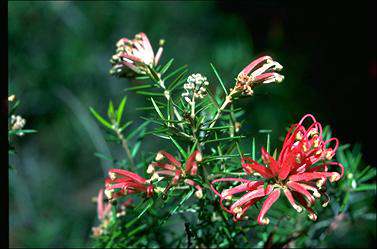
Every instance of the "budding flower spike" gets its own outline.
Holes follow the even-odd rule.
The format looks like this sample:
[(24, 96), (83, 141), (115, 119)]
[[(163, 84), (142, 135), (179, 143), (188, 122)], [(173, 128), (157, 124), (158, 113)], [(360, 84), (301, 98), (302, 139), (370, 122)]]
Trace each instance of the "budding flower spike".
[(110, 61), (113, 66), (109, 73), (119, 76), (123, 76), (127, 78), (132, 78), (135, 76), (148, 74), (149, 70), (148, 67), (154, 67), (157, 65), (162, 53), (164, 41), (160, 39), (160, 47), (155, 56), (151, 45), (147, 36), (143, 32), (135, 35), (134, 39), (122, 38), (117, 42), (116, 47), (117, 47), (116, 52), (112, 57)]
[[(120, 197), (135, 193), (145, 193), (147, 197), (152, 197), (154, 194), (154, 189), (152, 184), (148, 183), (146, 179), (136, 174), (126, 170), (116, 169), (109, 169), (109, 176), (105, 180), (105, 193), (109, 200), (114, 200)], [(119, 189), (119, 191), (115, 193), (115, 189)]]
[[(220, 197), (220, 204), (224, 210), (232, 214), (236, 221), (241, 219), (247, 209), (262, 198), (267, 197), (263, 204), (257, 220), (259, 224), (264, 225), (269, 224), (269, 219), (264, 216), (275, 201), (279, 200), (281, 190), (292, 206), (297, 212), (301, 212), (304, 207), (307, 210), (309, 219), (316, 220), (317, 216), (314, 211), (310, 206), (314, 204), (317, 199), (325, 199), (321, 201), (323, 208), (329, 203), (329, 197), (327, 193), (321, 191), (321, 187), (325, 184), (327, 178), (332, 182), (340, 180), (344, 174), (344, 168), (342, 164), (330, 161), (335, 154), (339, 144), (338, 139), (334, 138), (324, 141), (322, 137), (322, 126), (311, 114), (307, 114), (296, 124), (292, 125), (284, 140), (282, 149), (277, 161), (262, 147), (262, 160), (266, 167), (249, 158), (243, 158), (241, 161), (244, 171), (248, 174), (261, 176), (262, 180), (250, 180), (239, 178), (229, 178), (215, 179), (212, 183), (231, 181), (244, 182), (240, 185), (229, 189), (223, 190), (220, 194), (212, 185), (211, 187), (214, 193)], [(231, 199), (232, 195), (238, 194), (242, 192), (248, 192), (235, 202), (228, 209), (223, 205), (223, 201)], [(312, 124), (307, 128), (302, 124), (307, 119), (311, 120)], [(339, 168), (340, 172), (328, 170), (333, 167)], [(330, 147), (330, 143), (335, 143), (335, 147)], [(265, 180), (268, 180), (268, 185), (264, 186)]]
[(274, 83), (274, 82), (278, 83), (283, 82), (284, 76), (276, 72), (283, 70), (281, 69), (284, 67), (277, 62), (272, 60), (271, 56), (263, 56), (253, 61), (248, 65), (237, 75), (235, 87), (231, 91), (239, 92), (245, 95), (253, 95), (253, 88), (258, 85), (263, 84)]

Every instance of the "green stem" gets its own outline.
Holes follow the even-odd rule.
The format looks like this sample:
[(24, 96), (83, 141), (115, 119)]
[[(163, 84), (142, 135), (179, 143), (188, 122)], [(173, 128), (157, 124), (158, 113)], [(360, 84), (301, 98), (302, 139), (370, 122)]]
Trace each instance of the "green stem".
[(121, 140), (122, 146), (126, 152), (130, 165), (130, 167), (132, 171), (136, 171), (136, 169), (134, 163), (133, 158), (128, 145), (126, 138), (124, 138), (124, 137), (120, 130), (117, 126), (116, 124), (112, 124), (116, 127), (112, 129), (115, 131), (115, 132), (118, 138)]

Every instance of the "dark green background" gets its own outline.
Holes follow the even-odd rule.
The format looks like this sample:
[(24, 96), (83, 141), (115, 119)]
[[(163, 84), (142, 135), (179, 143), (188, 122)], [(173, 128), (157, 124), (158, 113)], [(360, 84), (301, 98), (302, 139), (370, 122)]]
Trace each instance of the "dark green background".
[[(111, 66), (109, 60), (115, 49), (115, 44), (120, 37), (132, 38), (138, 32), (146, 32), (156, 52), (159, 38), (167, 39), (161, 62), (165, 63), (171, 58), (175, 58), (174, 67), (188, 64), (189, 73), (200, 73), (208, 77), (213, 88), (217, 83), (208, 63), (214, 64), (228, 87), (232, 87), (234, 79), (242, 68), (259, 55), (269, 54), (284, 66), (283, 72), (285, 79), (282, 84), (261, 86), (254, 97), (238, 102), (248, 110), (244, 131), (255, 135), (259, 129), (272, 129), (272, 147), (280, 147), (279, 137), (284, 135), (286, 127), (307, 113), (312, 113), (324, 124), (331, 124), (334, 135), (343, 143), (361, 143), (363, 147), (364, 161), (375, 166), (376, 138), (376, 8), (374, 0), (359, 6), (350, 3), (334, 6), (323, 5), (309, 6), (285, 6), (276, 1), (226, 2), (96, 2), (23, 2), (8, 2), (8, 94), (15, 94), (22, 101), (18, 112), (27, 119), (26, 128), (35, 129), (39, 132), (15, 139), (18, 155), (10, 157), (10, 163), (17, 169), (9, 171), (9, 238), (11, 247), (68, 247), (89, 246), (88, 236), (92, 225), (96, 224), (95, 205), (90, 201), (102, 185), (105, 170), (110, 164), (92, 155), (97, 151), (120, 158), (125, 157), (118, 146), (105, 143), (103, 132), (88, 112), (88, 106), (93, 106), (101, 113), (105, 113), (109, 99), (118, 103), (125, 94), (123, 89), (132, 85), (128, 80), (113, 78), (108, 73)], [(145, 105), (145, 100), (139, 96), (129, 96), (125, 119), (140, 123), (140, 113), (133, 107)], [(159, 140), (149, 137), (142, 150), (154, 153), (160, 149)], [(335, 246), (351, 246), (350, 242), (344, 243), (335, 236)], [(361, 236), (353, 239), (354, 243), (365, 238)], [(261, 137), (257, 144), (264, 143)]]

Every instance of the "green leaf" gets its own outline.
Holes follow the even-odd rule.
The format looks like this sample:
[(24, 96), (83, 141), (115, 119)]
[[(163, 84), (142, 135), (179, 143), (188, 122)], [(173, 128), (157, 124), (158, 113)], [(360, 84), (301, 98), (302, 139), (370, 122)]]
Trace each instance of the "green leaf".
[(138, 86), (137, 86), (124, 89), (124, 91), (133, 91), (143, 89), (151, 88), (155, 85), (151, 84), (143, 84)]
[(187, 72), (187, 70), (184, 70), (170, 85), (169, 83), (168, 89), (171, 93), (172, 92), (179, 86), (183, 83), (186, 82), (186, 78), (183, 78), (184, 76)]
[(208, 144), (209, 143), (223, 141), (232, 140), (245, 138), (245, 136), (236, 136), (232, 137), (229, 137), (221, 138), (210, 140), (204, 141), (205, 144)]
[(155, 102), (153, 98), (150, 98), (155, 109), (158, 114), (162, 120), (166, 120), (165, 119), (162, 113)]
[(372, 190), (376, 191), (376, 184), (374, 183), (372, 184), (364, 184), (359, 186), (352, 190), (355, 191), (363, 191)]
[(202, 128), (201, 130), (205, 131), (210, 130), (228, 129), (234, 127), (232, 126), (229, 125), (225, 126), (219, 126), (215, 127), (217, 126), (210, 128)]
[(136, 144), (135, 142), (131, 153), (133, 158), (134, 156), (135, 158), (135, 156), (137, 153), (141, 145), (141, 143), (144, 137), (145, 133), (145, 129), (142, 129), (139, 135)]
[(111, 119), (109, 120), (113, 120), (115, 116), (114, 113), (114, 107), (112, 102), (111, 100), (109, 102), (108, 111), (107, 113), (109, 118)]
[(128, 122), (123, 125), (123, 126), (118, 129), (120, 129), (120, 133), (121, 132), (125, 129), (134, 122), (132, 121), (128, 121)]
[(171, 211), (171, 215), (175, 213), (178, 209), (180, 207), (181, 207), (184, 202), (185, 202), (191, 197), (195, 190), (193, 189), (191, 189), (190, 192), (187, 193), (181, 200), (177, 206), (176, 204), (176, 207)]
[(137, 91), (135, 92), (138, 94), (139, 94), (147, 96), (164, 96), (164, 95), (163, 93), (155, 92), (138, 91)]
[(116, 123), (119, 125), (121, 121), (123, 113), (124, 108), (126, 103), (127, 97), (128, 96), (124, 96), (117, 110), (117, 118)]
[(209, 98), (216, 108), (218, 111), (220, 108), (220, 107), (214, 97), (210, 91), (206, 88), (206, 91), (209, 97)]
[(172, 136), (169, 136), (169, 138), (177, 148), (183, 157), (183, 158), (187, 158), (187, 155), (180, 145), (176, 142)]
[(98, 121), (106, 127), (112, 130), (113, 130), (113, 128), (111, 124), (100, 116), (92, 107), (89, 107), (90, 112), (96, 117)]
[(162, 75), (169, 69), (174, 60), (173, 58), (169, 60), (161, 70), (160, 73)]
[(113, 158), (107, 156), (97, 152), (95, 152), (94, 155), (99, 158), (110, 161), (113, 161)]
[(129, 134), (126, 138), (127, 141), (129, 141), (137, 134), (145, 127), (151, 122), (148, 120), (143, 123), (137, 128)]
[(11, 135), (21, 135), (29, 133), (36, 133), (37, 131), (38, 130), (26, 129), (25, 130), (23, 129), (21, 130), (12, 130), (8, 131), (8, 136)]
[(344, 198), (341, 206), (339, 212), (343, 212), (346, 208), (348, 203), (349, 203), (350, 193), (351, 192), (346, 192), (346, 194)]
[[(188, 65), (184, 65), (175, 70), (164, 78), (164, 82), (165, 81), (171, 77), (175, 75), (186, 68), (187, 66)], [(170, 89), (170, 86), (167, 88)]]
[(361, 183), (369, 180), (375, 177), (376, 175), (377, 169), (375, 168), (370, 168), (363, 176), (359, 178), (358, 182)]
[(149, 74), (153, 81), (158, 82), (159, 82), (160, 78), (154, 68), (148, 65), (149, 70), (150, 74)]
[(211, 62), (210, 65), (215, 74), (221, 85), (226, 95), (228, 95), (228, 93), (223, 82), (214, 66), (213, 65)]
[[(151, 106), (147, 107), (137, 107), (134, 109), (142, 111), (143, 110), (155, 110), (154, 106)], [(164, 106), (159, 105), (157, 106), (161, 109), (163, 109), (166, 107)]]

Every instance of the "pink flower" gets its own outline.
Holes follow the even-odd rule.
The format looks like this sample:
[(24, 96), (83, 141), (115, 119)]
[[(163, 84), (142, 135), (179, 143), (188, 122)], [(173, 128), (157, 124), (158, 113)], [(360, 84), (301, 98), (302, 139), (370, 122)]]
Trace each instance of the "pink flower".
[(109, 216), (111, 212), (111, 208), (112, 206), (110, 202), (106, 203), (106, 204), (104, 203), (103, 194), (103, 189), (100, 189), (97, 198), (97, 212), (98, 218), (101, 222), (105, 217), (108, 217)]
[[(145, 193), (147, 197), (151, 197), (154, 193), (154, 189), (152, 185), (148, 183), (146, 179), (136, 174), (126, 170), (118, 169), (109, 169), (109, 176), (105, 180), (105, 191), (104, 191), (109, 200), (114, 200), (120, 197), (125, 196), (129, 194), (140, 193)], [(119, 189), (119, 191), (115, 192), (115, 189)]]
[[(264, 179), (255, 181), (239, 178), (226, 178), (214, 180), (212, 183), (228, 181), (238, 181), (243, 182), (243, 184), (223, 191), (219, 194), (213, 186), (211, 186), (214, 193), (220, 197), (220, 203), (224, 210), (234, 215), (234, 220), (239, 220), (248, 208), (267, 195), (257, 220), (259, 224), (269, 224), (269, 219), (264, 217), (271, 205), (278, 200), (282, 191), (296, 212), (301, 212), (303, 206), (309, 213), (309, 218), (313, 220), (317, 220), (317, 216), (314, 211), (310, 206), (314, 203), (316, 198), (323, 198), (322, 206), (326, 206), (329, 201), (329, 196), (320, 189), (329, 177), (330, 182), (338, 181), (344, 174), (344, 167), (338, 162), (329, 162), (335, 154), (339, 143), (336, 138), (332, 138), (326, 141), (322, 140), (322, 128), (320, 123), (316, 121), (312, 115), (308, 114), (302, 118), (298, 124), (293, 125), (284, 140), (283, 147), (277, 160), (276, 160), (262, 147), (262, 159), (266, 167), (249, 158), (242, 158), (242, 167), (246, 173), (260, 176)], [(231, 199), (233, 195), (241, 193), (246, 191), (248, 192), (230, 206), (230, 208), (225, 208), (222, 202)], [(313, 123), (306, 129), (302, 124), (307, 117), (311, 119)], [(329, 167), (338, 167), (341, 172), (329, 171)], [(268, 184), (264, 188), (264, 181), (268, 180)], [(330, 143), (335, 144), (334, 147), (330, 147)]]
[[(176, 185), (182, 178), (184, 183), (185, 183), (196, 188), (197, 190), (195, 194), (198, 198), (202, 198), (202, 188), (191, 179), (184, 179), (188, 174), (189, 175), (193, 176), (197, 174), (198, 167), (198, 163), (202, 161), (201, 153), (196, 149), (188, 158), (185, 164), (184, 170), (181, 163), (173, 156), (167, 152), (163, 151), (159, 151), (156, 156), (155, 159), (156, 162), (152, 162), (149, 166), (147, 170), (147, 174), (153, 174), (152, 178), (155, 177), (159, 177), (160, 175), (164, 175), (172, 177), (171, 185)], [(163, 159), (167, 159), (168, 162), (162, 162)], [(162, 169), (160, 170), (156, 170), (156, 167)]]
[(256, 85), (276, 82), (280, 82), (285, 78), (280, 74), (276, 72), (279, 71), (283, 68), (278, 62), (272, 60), (271, 56), (263, 56), (253, 61), (242, 70), (238, 75), (237, 80), (235, 85), (234, 91), (241, 92), (242, 94), (251, 95), (253, 94), (253, 89)]
[[(143, 33), (136, 34), (134, 39), (122, 38), (117, 42), (116, 47), (117, 47), (116, 54), (113, 55), (110, 61), (113, 66), (109, 73), (114, 74), (119, 76), (123, 76), (132, 78), (136, 75), (140, 75), (147, 74), (149, 71), (148, 67), (152, 67), (156, 66), (161, 56), (163, 50), (162, 45), (159, 49), (155, 57), (151, 44), (150, 44), (148, 37)], [(160, 46), (162, 44), (160, 41)]]

